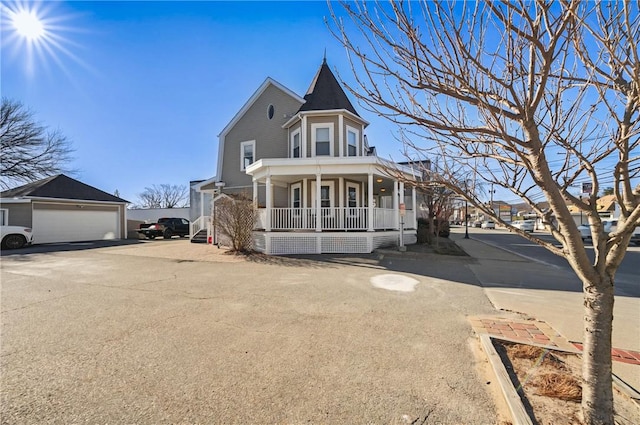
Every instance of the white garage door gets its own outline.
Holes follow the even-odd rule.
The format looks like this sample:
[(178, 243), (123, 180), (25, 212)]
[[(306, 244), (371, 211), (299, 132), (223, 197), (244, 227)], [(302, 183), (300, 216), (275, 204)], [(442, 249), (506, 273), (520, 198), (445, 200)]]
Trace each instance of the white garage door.
[(114, 239), (119, 237), (118, 211), (72, 210), (38, 209), (33, 209), (33, 223), (34, 243), (48, 243), (82, 241)]

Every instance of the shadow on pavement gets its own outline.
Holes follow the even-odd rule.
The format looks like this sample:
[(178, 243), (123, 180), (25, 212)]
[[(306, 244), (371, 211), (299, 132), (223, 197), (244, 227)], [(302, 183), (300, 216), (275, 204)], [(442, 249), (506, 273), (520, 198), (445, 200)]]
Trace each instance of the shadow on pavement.
[[(0, 250), (0, 257), (12, 257), (23, 256), (33, 254), (64, 252), (77, 251), (94, 249), (110, 247), (134, 245), (145, 243), (151, 243), (151, 241), (132, 239), (128, 239), (124, 240), (111, 240), (97, 241), (75, 242), (44, 244), (37, 244), (19, 249), (7, 250)], [(166, 242), (170, 242), (168, 239)]]

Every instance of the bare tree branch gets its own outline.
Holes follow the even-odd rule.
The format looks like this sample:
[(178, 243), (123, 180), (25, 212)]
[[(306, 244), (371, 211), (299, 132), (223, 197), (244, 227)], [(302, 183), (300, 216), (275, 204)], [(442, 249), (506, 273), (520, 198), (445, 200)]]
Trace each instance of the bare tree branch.
[(27, 183), (53, 175), (72, 172), (67, 166), (71, 159), (72, 150), (69, 141), (60, 130), (50, 130), (35, 121), (33, 113), (27, 109), (19, 102), (3, 97), (0, 109), (0, 186), (5, 189), (17, 184)]

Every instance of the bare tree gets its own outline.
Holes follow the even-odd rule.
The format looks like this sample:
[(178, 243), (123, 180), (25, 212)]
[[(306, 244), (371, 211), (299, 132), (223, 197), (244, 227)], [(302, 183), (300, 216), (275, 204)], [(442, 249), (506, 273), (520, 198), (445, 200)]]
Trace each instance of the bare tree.
[(246, 195), (240, 195), (235, 198), (228, 197), (218, 200), (215, 205), (215, 210), (213, 214), (215, 226), (220, 229), (221, 233), (229, 238), (232, 251), (241, 253), (251, 252), (253, 248), (253, 230), (257, 217), (257, 213), (256, 208), (251, 199)]
[(184, 185), (180, 185), (160, 184), (145, 188), (143, 192), (138, 194), (138, 203), (137, 207), (142, 208), (179, 208), (188, 206), (189, 195), (188, 188)]
[(33, 113), (24, 107), (22, 103), (3, 97), (0, 109), (0, 178), (0, 186), (6, 189), (16, 184), (27, 183), (57, 174), (71, 171), (65, 166), (70, 162), (72, 150), (68, 139), (58, 130), (49, 131), (43, 126), (35, 121)]
[[(508, 225), (476, 196), (445, 177), (442, 182), (494, 220), (565, 259), (583, 283), (584, 305), (583, 421), (588, 424), (613, 423), (613, 400), (611, 376), (611, 344), (615, 273), (623, 259), (634, 228), (640, 224), (640, 190), (632, 182), (639, 177), (640, 87), (640, 20), (637, 1), (583, 2), (576, 0), (524, 0), (479, 2), (343, 2), (340, 13), (332, 12), (331, 30), (348, 51), (356, 83), (347, 87), (369, 110), (398, 124), (412, 136), (408, 146), (427, 155), (438, 154), (462, 164), (481, 181), (509, 190), (540, 216), (558, 242), (560, 247)], [(603, 184), (612, 187), (621, 211), (616, 232), (605, 234), (595, 200)], [(596, 259), (592, 263), (567, 205), (573, 204), (589, 219)], [(587, 182), (591, 189), (585, 198), (577, 195), (574, 185)], [(550, 207), (547, 211), (538, 206), (539, 199), (546, 199)]]

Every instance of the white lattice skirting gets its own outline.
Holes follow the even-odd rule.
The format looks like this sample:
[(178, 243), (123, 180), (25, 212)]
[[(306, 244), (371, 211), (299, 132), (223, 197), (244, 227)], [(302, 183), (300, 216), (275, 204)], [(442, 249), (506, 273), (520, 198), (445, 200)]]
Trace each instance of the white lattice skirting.
[[(273, 255), (339, 253), (369, 253), (378, 248), (396, 246), (399, 242), (399, 231), (388, 231), (386, 232), (355, 232), (351, 233), (339, 232), (326, 232), (318, 233), (312, 232), (298, 233), (276, 232), (254, 232), (254, 249), (260, 252)], [(405, 231), (404, 236), (404, 244), (416, 244), (417, 238), (415, 231)]]

